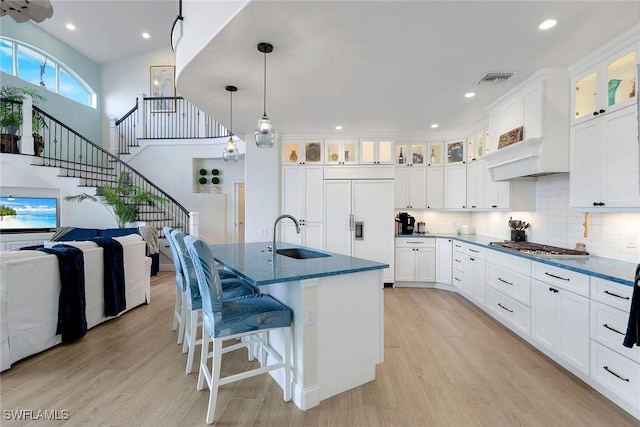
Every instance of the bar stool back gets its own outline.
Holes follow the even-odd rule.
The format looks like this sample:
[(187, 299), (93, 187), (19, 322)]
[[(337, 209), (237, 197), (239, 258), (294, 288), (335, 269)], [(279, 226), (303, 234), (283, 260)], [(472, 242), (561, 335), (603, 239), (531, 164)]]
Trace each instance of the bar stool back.
[(182, 344), (184, 335), (186, 318), (186, 302), (185, 287), (186, 285), (177, 251), (175, 242), (171, 236), (171, 233), (174, 229), (170, 227), (163, 227), (163, 233), (169, 245), (173, 260), (176, 277), (176, 292), (173, 317), (172, 330), (178, 329), (178, 335), (177, 344)]

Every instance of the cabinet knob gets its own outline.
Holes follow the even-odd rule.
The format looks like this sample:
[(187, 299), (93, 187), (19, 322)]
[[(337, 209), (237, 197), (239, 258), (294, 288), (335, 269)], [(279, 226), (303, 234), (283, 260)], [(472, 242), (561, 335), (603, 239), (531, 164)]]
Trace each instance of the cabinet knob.
[(594, 112), (593, 113), (594, 116), (596, 116), (600, 114), (596, 111)]
[(605, 112), (605, 110), (604, 109), (600, 109), (599, 112), (600, 114), (601, 112), (601, 114)]

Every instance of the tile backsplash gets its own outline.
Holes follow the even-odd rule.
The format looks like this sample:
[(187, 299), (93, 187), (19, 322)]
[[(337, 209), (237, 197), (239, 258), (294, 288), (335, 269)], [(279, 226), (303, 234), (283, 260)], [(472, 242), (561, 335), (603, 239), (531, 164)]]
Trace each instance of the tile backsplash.
[(531, 224), (526, 232), (528, 241), (573, 249), (578, 242), (585, 243), (588, 251), (593, 255), (636, 263), (640, 263), (640, 213), (590, 213), (589, 218), (590, 225), (588, 236), (584, 237), (584, 229), (585, 213), (569, 208), (569, 174), (554, 174), (537, 178), (536, 187), (536, 212), (449, 212), (415, 211), (410, 213), (416, 217), (416, 221), (424, 220), (428, 231), (432, 233), (453, 233), (463, 224), (470, 224), (476, 234), (489, 236), (506, 240), (510, 239), (510, 231), (507, 222), (510, 217), (526, 221)]

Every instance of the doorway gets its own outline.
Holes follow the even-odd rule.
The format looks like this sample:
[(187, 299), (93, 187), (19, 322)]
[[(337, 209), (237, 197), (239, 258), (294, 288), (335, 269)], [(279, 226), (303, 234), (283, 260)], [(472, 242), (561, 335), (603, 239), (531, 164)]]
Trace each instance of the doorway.
[(245, 182), (235, 182), (234, 185), (234, 243), (243, 244), (245, 240)]

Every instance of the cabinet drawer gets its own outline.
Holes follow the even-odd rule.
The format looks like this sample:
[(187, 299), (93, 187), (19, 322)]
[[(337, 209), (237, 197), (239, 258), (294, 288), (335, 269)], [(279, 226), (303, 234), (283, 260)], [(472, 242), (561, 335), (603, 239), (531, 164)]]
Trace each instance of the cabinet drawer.
[(431, 248), (435, 248), (435, 238), (396, 238), (395, 247), (407, 247), (420, 248), (424, 247)]
[(628, 312), (617, 309), (595, 301), (591, 300), (590, 307), (591, 315), (590, 326), (591, 338), (640, 364), (640, 347), (627, 348), (622, 345), (627, 328), (628, 316)]
[(452, 282), (453, 286), (454, 286), (460, 290), (464, 289), (463, 288), (464, 280), (464, 274), (462, 270), (458, 270), (454, 269), (453, 272), (453, 278)]
[(537, 262), (532, 262), (532, 277), (544, 282), (575, 293), (589, 298), (589, 276), (569, 270)]
[(485, 248), (475, 245), (464, 243), (462, 245), (462, 249), (463, 253), (464, 253), (475, 258), (484, 260), (486, 251)]
[(511, 266), (508, 262), (501, 265), (509, 266), (506, 269), (497, 265), (489, 265), (487, 269), (487, 284), (499, 290), (505, 294), (526, 305), (526, 306), (530, 306), (530, 276), (526, 275), (518, 274), (509, 269)]
[(633, 292), (633, 287), (624, 285), (610, 281), (595, 277), (591, 277), (591, 297), (592, 299), (622, 310), (627, 313), (630, 311), (631, 299)]
[(505, 254), (495, 250), (488, 250), (486, 257), (487, 262), (500, 266), (508, 266), (509, 270), (529, 277), (531, 273), (531, 260), (518, 256)]
[(522, 334), (530, 337), (531, 319), (531, 315), (530, 308), (505, 295), (490, 287), (486, 288), (486, 305), (487, 309), (494, 313), (498, 318), (503, 319), (509, 328), (516, 330)]
[(457, 270), (461, 272), (463, 271), (464, 260), (464, 256), (461, 252), (455, 251), (453, 253), (453, 261), (452, 266), (454, 270)]
[(463, 251), (463, 243), (459, 242), (461, 241), (455, 241), (454, 239), (453, 246), (453, 250), (456, 251)]
[(625, 401), (637, 408), (640, 403), (640, 365), (603, 346), (597, 342), (592, 340), (591, 343), (591, 378)]

